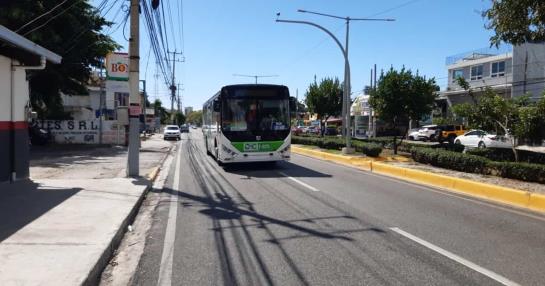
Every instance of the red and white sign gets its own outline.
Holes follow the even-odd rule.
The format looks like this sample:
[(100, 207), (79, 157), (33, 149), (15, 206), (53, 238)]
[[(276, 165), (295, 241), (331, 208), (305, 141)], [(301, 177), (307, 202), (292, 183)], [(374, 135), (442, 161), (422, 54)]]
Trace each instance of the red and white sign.
[(129, 116), (139, 116), (141, 113), (141, 108), (140, 104), (136, 103), (130, 103), (129, 110)]
[(127, 53), (109, 53), (106, 58), (106, 65), (107, 79), (110, 80), (128, 81), (129, 77), (129, 57)]

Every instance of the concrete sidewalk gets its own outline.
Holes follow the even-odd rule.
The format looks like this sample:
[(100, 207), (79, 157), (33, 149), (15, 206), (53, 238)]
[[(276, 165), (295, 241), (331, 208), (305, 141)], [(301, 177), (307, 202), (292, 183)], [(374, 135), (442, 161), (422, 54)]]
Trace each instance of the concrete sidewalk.
[(89, 147), (81, 146), (60, 148), (54, 145), (48, 150), (40, 150), (41, 154), (36, 156), (31, 164), (31, 180), (21, 181), (11, 184), (0, 184), (0, 285), (95, 285), (100, 277), (100, 273), (108, 262), (115, 248), (120, 241), (151, 183), (146, 177), (156, 173), (174, 143), (161, 141), (158, 136), (142, 142), (140, 166), (142, 178), (138, 179), (123, 178), (126, 151), (115, 147)]
[(113, 251), (113, 244), (119, 241), (122, 237), (129, 219), (134, 213), (148, 186), (148, 181), (120, 178), (108, 179), (80, 180), (44, 179), (35, 181), (19, 182), (2, 187), (0, 203), (0, 237), (4, 240), (0, 241), (0, 285), (71, 285), (94, 284)]

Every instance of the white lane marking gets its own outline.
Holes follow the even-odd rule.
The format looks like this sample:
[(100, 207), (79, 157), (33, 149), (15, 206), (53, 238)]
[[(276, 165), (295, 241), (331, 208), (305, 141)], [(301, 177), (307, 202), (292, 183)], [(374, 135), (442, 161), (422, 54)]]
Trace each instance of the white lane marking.
[(453, 253), (452, 253), (433, 244), (415, 236), (400, 229), (396, 227), (391, 227), (390, 229), (395, 232), (415, 242), (436, 252), (467, 267), (488, 277), (504, 285), (515, 286), (520, 284), (514, 282), (492, 271), (482, 267)]
[(337, 167), (345, 168), (354, 171), (364, 172), (367, 175), (387, 180), (393, 182), (403, 184), (417, 188), (421, 188), (435, 193), (471, 202), (476, 204), (483, 205), (515, 214), (526, 217), (542, 221), (545, 221), (545, 216), (536, 215), (526, 212), (535, 212), (533, 211), (524, 209), (514, 206), (502, 204), (501, 202), (489, 202), (484, 199), (474, 198), (468, 197), (469, 195), (449, 189), (421, 184), (415, 182), (407, 181), (397, 178), (370, 172), (347, 165), (337, 164), (332, 162), (326, 161), (308, 156), (297, 154), (295, 155), (333, 165)]
[(316, 188), (307, 184), (307, 183), (301, 181), (286, 174), (282, 172), (277, 172), (281, 175), (303, 186), (315, 192), (319, 192), (320, 191)]
[[(172, 285), (172, 273), (173, 261), (174, 245), (176, 230), (176, 223), (178, 204), (178, 194), (170, 194), (170, 202), (165, 237), (164, 241), (157, 285), (163, 285), (168, 286)], [(173, 185), (173, 191), (179, 191), (180, 162), (182, 150), (181, 151), (182, 142), (179, 142), (177, 150), (176, 163)]]

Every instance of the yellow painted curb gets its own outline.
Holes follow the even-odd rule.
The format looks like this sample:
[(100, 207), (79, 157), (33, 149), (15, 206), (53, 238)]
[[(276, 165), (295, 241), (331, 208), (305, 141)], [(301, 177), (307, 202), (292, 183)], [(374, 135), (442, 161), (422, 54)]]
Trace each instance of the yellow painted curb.
[(159, 167), (155, 167), (147, 176), (148, 180), (153, 181), (155, 180), (158, 174), (160, 169)]
[(352, 165), (367, 170), (380, 174), (394, 177), (413, 182), (440, 188), (459, 193), (506, 204), (539, 212), (545, 212), (545, 195), (536, 194), (531, 192), (498, 186), (474, 181), (417, 170), (395, 166), (365, 158), (353, 157), (334, 154), (292, 146), (292, 151), (297, 154), (301, 154), (347, 165)]

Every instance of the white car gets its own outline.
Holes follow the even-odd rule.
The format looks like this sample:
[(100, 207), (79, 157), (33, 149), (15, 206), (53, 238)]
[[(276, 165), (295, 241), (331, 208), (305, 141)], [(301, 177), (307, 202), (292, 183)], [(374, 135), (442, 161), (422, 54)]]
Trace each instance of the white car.
[(438, 125), (425, 125), (418, 131), (418, 135), (417, 140), (431, 141), (436, 139), (436, 130), (438, 129)]
[(501, 136), (493, 134), (488, 133), (482, 130), (471, 130), (466, 133), (455, 138), (454, 143), (464, 145), (465, 147), (474, 148), (478, 147), (479, 148), (511, 148), (511, 138), (508, 136)]
[(409, 130), (407, 136), (408, 140), (418, 140), (419, 132), (420, 128), (414, 128)]
[(163, 139), (166, 140), (172, 138), (176, 138), (174, 139), (179, 140), (181, 139), (181, 135), (180, 128), (176, 125), (167, 125), (164, 129), (163, 135)]

